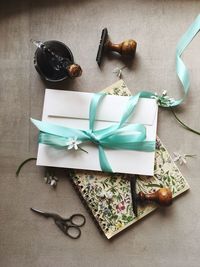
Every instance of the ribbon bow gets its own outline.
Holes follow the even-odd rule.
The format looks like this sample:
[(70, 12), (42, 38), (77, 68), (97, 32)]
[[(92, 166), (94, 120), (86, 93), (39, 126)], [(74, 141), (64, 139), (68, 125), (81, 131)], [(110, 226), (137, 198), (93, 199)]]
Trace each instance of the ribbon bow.
[(95, 94), (91, 101), (90, 105), (89, 116), (89, 130), (84, 130), (66, 127), (46, 122), (44, 122), (32, 119), (31, 120), (40, 131), (39, 138), (39, 143), (45, 144), (53, 146), (57, 148), (67, 148), (67, 142), (69, 138), (77, 137), (77, 139), (83, 142), (92, 142), (98, 146), (99, 154), (99, 158), (100, 164), (102, 171), (113, 172), (105, 153), (104, 148), (132, 150), (151, 152), (155, 150), (155, 141), (146, 141), (146, 127), (142, 124), (127, 124), (127, 121), (133, 113), (138, 102), (139, 98), (151, 98), (153, 93), (147, 92), (141, 92), (136, 95), (130, 97), (125, 110), (121, 118), (120, 122), (112, 124), (111, 126), (98, 130), (94, 129), (97, 108), (100, 102), (105, 95), (101, 93)]

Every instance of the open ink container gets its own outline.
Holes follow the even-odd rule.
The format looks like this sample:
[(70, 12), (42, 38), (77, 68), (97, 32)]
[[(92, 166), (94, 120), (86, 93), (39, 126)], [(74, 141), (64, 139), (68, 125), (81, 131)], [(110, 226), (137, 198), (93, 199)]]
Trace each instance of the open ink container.
[[(69, 74), (64, 67), (62, 68), (58, 68), (57, 66), (58, 62), (55, 62), (59, 60), (51, 55), (52, 54), (45, 52), (44, 48), (38, 47), (35, 52), (34, 60), (34, 64), (37, 71), (40, 75), (41, 77), (47, 81), (54, 82), (59, 82), (64, 80), (69, 77), (70, 77)], [(65, 59), (72, 64), (74, 63), (74, 58), (72, 53), (70, 49), (63, 43), (59, 41), (54, 40), (50, 40), (43, 43), (43, 46), (44, 44), (46, 50), (52, 51), (51, 53), (53, 53), (58, 57)]]

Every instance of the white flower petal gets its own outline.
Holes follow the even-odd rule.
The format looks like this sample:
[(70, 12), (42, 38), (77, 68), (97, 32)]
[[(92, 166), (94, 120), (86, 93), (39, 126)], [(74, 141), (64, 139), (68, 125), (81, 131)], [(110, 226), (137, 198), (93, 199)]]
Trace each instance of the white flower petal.
[(68, 145), (67, 149), (69, 150), (73, 148), (74, 147), (71, 143), (70, 145)]
[(72, 144), (73, 143), (73, 139), (71, 138), (69, 138), (66, 142), (66, 144), (67, 146)]
[(120, 79), (122, 75), (122, 70), (120, 69), (117, 75)]
[(98, 195), (100, 198), (104, 198), (105, 196), (104, 192), (100, 192)]
[(167, 90), (164, 90), (162, 94), (163, 96), (167, 96)]
[(112, 199), (113, 195), (113, 193), (112, 192), (108, 192), (107, 191), (106, 196), (108, 199)]
[(55, 179), (54, 181), (53, 179), (50, 184), (52, 186), (54, 186), (56, 183)]
[(75, 142), (74, 147), (75, 148), (73, 149), (78, 150), (78, 146)]
[(185, 165), (187, 162), (185, 158), (183, 156), (182, 160)]
[(173, 153), (176, 157), (180, 157), (180, 154), (177, 152), (173, 152)]
[(117, 66), (113, 71), (113, 73), (118, 73), (120, 70), (119, 66), (118, 68)]
[(177, 156), (173, 158), (174, 163), (175, 162), (179, 160), (180, 158), (181, 157)]

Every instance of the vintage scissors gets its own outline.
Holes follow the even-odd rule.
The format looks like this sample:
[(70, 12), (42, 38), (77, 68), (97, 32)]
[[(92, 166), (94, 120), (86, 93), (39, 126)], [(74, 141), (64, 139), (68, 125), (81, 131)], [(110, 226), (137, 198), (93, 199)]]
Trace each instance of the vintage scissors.
[(54, 213), (44, 212), (43, 211), (32, 208), (30, 208), (32, 211), (43, 216), (47, 218), (53, 218), (55, 223), (62, 232), (66, 235), (73, 239), (76, 239), (80, 237), (81, 236), (81, 232), (80, 227), (81, 227), (85, 224), (86, 220), (84, 215), (80, 214), (74, 214), (69, 218), (63, 218), (59, 215)]

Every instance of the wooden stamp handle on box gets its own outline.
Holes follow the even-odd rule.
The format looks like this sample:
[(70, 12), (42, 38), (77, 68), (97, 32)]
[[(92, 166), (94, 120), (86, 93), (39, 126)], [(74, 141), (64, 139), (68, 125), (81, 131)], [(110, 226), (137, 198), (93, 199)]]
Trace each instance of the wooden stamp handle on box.
[(155, 192), (151, 193), (147, 193), (139, 192), (138, 195), (138, 200), (142, 202), (146, 200), (147, 201), (153, 201), (160, 205), (161, 206), (168, 206), (172, 204), (172, 193), (170, 189), (168, 188), (161, 188)]

